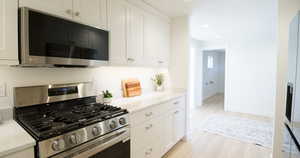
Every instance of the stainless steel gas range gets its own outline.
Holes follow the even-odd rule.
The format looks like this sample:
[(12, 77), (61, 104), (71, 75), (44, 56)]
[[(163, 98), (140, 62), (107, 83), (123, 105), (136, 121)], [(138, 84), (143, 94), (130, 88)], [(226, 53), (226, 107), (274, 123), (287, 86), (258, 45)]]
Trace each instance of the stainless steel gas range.
[(74, 84), (52, 85), (48, 85), (28, 87), (18, 87), (14, 89), (15, 101), (14, 116), (16, 121), (32, 135), (36, 139), (37, 143), (35, 150), (35, 154), (37, 158), (130, 158), (130, 136), (127, 110), (112, 106), (96, 103), (96, 98), (93, 94), (91, 83), (76, 83)]

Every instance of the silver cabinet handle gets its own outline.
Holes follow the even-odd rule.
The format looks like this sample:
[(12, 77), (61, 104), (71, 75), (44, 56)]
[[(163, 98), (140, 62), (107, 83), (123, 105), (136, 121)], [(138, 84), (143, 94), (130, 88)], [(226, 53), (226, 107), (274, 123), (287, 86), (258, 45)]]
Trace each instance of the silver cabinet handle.
[(181, 102), (177, 101), (172, 104), (177, 105)]
[(75, 16), (80, 16), (80, 12), (75, 12)]
[(151, 154), (153, 150), (151, 147), (149, 150), (144, 153), (147, 155), (151, 155)]
[(72, 10), (71, 9), (67, 9), (66, 12), (68, 15), (72, 15)]
[(136, 60), (132, 58), (128, 58), (127, 60), (131, 62), (134, 62)]
[(178, 110), (174, 112), (174, 114), (178, 114), (180, 112)]
[(158, 61), (159, 64), (165, 63), (162, 61)]
[(154, 114), (151, 112), (147, 113), (146, 112), (145, 116), (148, 117), (152, 116)]
[(147, 130), (151, 129), (153, 126), (151, 123), (150, 125), (145, 128)]

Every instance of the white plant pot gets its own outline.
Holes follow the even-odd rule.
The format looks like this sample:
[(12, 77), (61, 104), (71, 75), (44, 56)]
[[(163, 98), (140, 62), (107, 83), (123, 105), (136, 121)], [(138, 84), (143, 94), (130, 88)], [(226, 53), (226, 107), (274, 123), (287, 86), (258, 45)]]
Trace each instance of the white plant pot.
[(108, 104), (112, 102), (112, 98), (103, 98), (103, 103)]
[(160, 92), (164, 91), (164, 86), (162, 85), (158, 86), (157, 84), (155, 87), (155, 91)]

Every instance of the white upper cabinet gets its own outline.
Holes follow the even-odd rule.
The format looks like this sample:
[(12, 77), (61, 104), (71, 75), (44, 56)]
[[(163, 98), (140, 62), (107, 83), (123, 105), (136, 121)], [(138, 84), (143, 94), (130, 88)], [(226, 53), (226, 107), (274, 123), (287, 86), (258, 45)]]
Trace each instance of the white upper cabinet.
[(146, 14), (144, 21), (145, 21), (144, 26), (144, 58), (147, 62), (148, 67), (149, 66), (160, 66), (164, 67), (168, 66), (169, 57), (170, 49), (170, 27), (169, 23), (156, 16), (150, 14)]
[(138, 9), (133, 6), (128, 6), (127, 9), (127, 15), (126, 13), (127, 21), (127, 28), (126, 26), (127, 32), (127, 60), (128, 64), (133, 65), (143, 65), (143, 40), (143, 13)]
[(110, 0), (109, 24), (110, 36), (110, 58), (109, 60), (111, 64), (116, 65), (123, 65), (127, 64), (126, 53), (126, 11), (127, 5), (124, 0)]
[(42, 11), (59, 16), (70, 19), (74, 18), (73, 17), (73, 0), (19, 0), (19, 6), (22, 7), (27, 7), (38, 10)]
[(103, 29), (107, 29), (107, 0), (87, 0), (89, 1), (83, 0), (19, 0), (19, 6), (21, 7), (25, 6), (34, 9), (46, 12), (52, 14), (79, 22), (85, 24)]
[(0, 52), (0, 65), (14, 65), (18, 63), (18, 37), (17, 22), (18, 4), (18, 0), (0, 0)]
[(105, 29), (107, 28), (107, 8), (107, 0), (87, 0), (89, 1), (83, 0), (73, 0), (73, 8), (74, 12), (73, 15), (75, 20), (81, 22), (85, 24), (89, 24), (89, 25)]

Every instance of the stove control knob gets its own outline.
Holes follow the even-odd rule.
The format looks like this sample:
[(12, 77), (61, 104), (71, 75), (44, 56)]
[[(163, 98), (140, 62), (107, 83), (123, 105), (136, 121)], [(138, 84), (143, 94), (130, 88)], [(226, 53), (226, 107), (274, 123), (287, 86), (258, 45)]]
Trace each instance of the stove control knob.
[(69, 142), (72, 144), (77, 144), (77, 138), (75, 134), (73, 134), (69, 136)]
[(65, 144), (64, 140), (60, 139), (61, 140), (55, 140), (52, 144), (52, 149), (55, 151), (59, 151), (63, 149), (64, 149), (65, 145)]
[(125, 125), (127, 123), (125, 117), (124, 119), (123, 117), (119, 119), (120, 126), (121, 125)]
[(110, 126), (111, 129), (115, 129), (117, 126), (117, 122), (115, 121), (111, 121)]
[(101, 132), (101, 128), (98, 126), (96, 126), (92, 128), (92, 133), (94, 136), (98, 136)]

